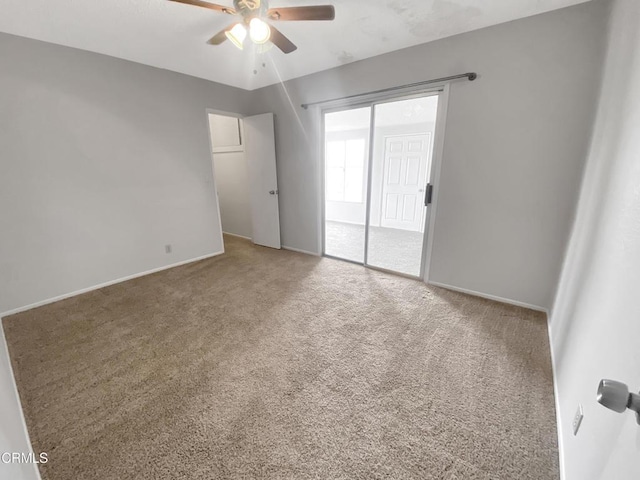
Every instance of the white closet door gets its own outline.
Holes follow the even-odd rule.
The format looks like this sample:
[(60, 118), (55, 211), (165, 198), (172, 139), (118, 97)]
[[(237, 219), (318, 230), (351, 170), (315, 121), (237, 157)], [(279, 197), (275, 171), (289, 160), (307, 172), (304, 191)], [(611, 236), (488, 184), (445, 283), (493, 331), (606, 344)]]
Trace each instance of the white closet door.
[(277, 249), (281, 249), (279, 214), (274, 128), (274, 117), (272, 113), (267, 113), (243, 118), (245, 139), (245, 152), (248, 168), (251, 206), (252, 212), (252, 240), (256, 244)]

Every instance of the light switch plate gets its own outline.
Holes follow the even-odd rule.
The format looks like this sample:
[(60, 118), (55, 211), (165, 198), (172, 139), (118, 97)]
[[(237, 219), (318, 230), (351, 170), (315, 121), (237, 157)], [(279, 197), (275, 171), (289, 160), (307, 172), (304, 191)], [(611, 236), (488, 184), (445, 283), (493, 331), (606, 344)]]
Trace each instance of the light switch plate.
[(574, 436), (577, 435), (579, 429), (583, 418), (584, 417), (583, 408), (581, 404), (578, 404), (578, 407), (574, 416), (572, 427), (573, 427), (573, 432)]

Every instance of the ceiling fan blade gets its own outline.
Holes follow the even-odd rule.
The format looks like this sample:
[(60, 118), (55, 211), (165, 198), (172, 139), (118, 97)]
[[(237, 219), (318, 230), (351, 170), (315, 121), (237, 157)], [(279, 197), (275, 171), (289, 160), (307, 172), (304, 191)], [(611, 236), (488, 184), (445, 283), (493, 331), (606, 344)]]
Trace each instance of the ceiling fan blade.
[(266, 16), (272, 20), (289, 21), (307, 21), (330, 20), (334, 20), (335, 16), (335, 10), (333, 5), (321, 5), (317, 6), (287, 7), (269, 9)]
[(236, 24), (232, 24), (219, 32), (210, 39), (209, 39), (207, 43), (213, 45), (219, 45), (224, 42), (227, 38), (226, 33), (232, 29)]
[(220, 5), (200, 0), (168, 0), (174, 2), (206, 8), (224, 13), (231, 14), (236, 14), (236, 12), (233, 8)]
[(287, 54), (292, 52), (296, 50), (297, 46), (294, 44), (278, 30), (274, 27), (270, 26), (271, 31), (271, 35), (270, 39), (272, 43), (278, 47), (283, 53)]

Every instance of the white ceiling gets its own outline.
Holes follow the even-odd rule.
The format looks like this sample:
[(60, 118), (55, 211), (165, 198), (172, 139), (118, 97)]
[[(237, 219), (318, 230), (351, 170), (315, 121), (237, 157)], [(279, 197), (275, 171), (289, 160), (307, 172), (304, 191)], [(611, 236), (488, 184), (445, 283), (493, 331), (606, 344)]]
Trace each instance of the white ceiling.
[[(336, 11), (336, 20), (332, 22), (277, 22), (277, 27), (300, 48), (287, 56), (275, 48), (259, 56), (251, 48), (240, 51), (228, 41), (217, 47), (208, 45), (205, 41), (237, 18), (207, 9), (161, 0), (0, 0), (0, 31), (113, 56), (250, 90), (388, 52), (496, 24), (584, 2), (589, 0), (292, 0), (270, 0), (270, 7), (277, 7), (334, 3)], [(232, 0), (217, 0), (222, 5), (232, 6)]]

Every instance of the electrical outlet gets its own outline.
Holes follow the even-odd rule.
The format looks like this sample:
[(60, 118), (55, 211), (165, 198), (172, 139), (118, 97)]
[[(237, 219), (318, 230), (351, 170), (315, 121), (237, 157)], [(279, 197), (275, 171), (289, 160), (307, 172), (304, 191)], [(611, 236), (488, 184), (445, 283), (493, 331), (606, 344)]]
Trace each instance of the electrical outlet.
[(167, 244), (166, 246), (165, 244), (165, 253), (168, 254), (172, 253), (172, 246), (171, 244)]
[(573, 429), (573, 432), (574, 436), (577, 435), (579, 429), (583, 418), (584, 417), (583, 408), (581, 404), (579, 404), (575, 414), (574, 417), (572, 425)]

